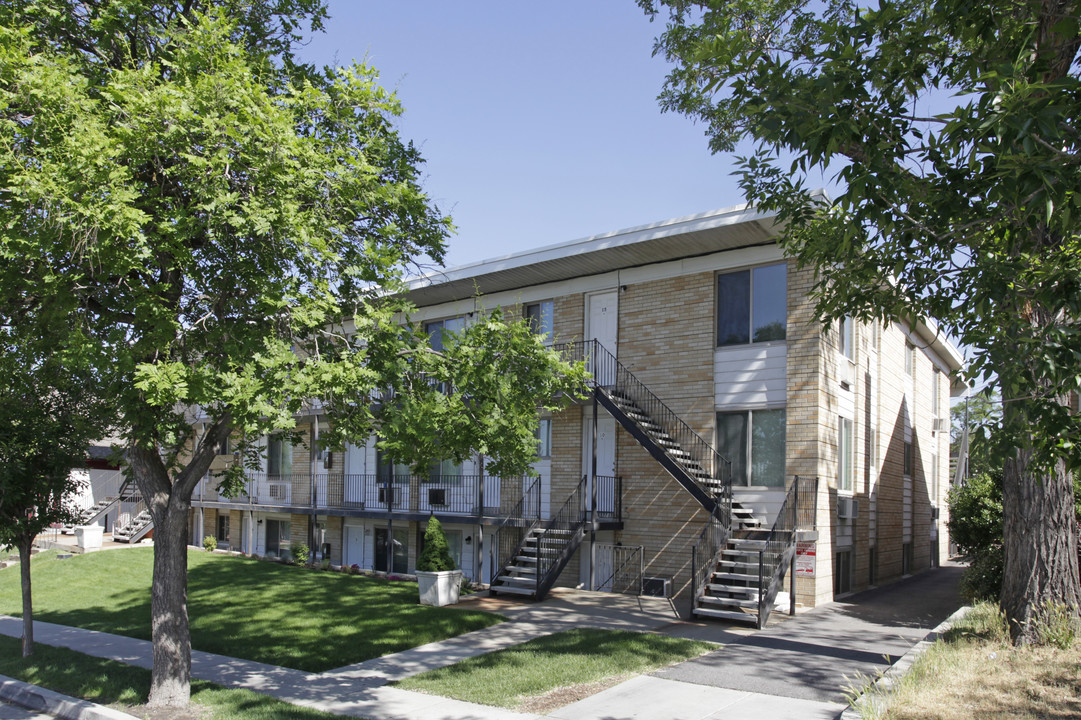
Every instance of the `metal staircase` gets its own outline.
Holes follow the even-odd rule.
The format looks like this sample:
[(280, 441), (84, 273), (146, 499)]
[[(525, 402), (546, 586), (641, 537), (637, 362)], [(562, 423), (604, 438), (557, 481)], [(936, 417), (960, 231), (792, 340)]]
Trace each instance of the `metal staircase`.
[[(696, 588), (693, 615), (743, 622), (751, 622), (761, 629), (767, 621), (787, 571), (794, 561), (797, 540), (801, 531), (814, 529), (814, 506), (817, 495), (817, 479), (802, 479), (797, 476), (790, 486), (773, 527), (767, 530), (755, 526), (743, 525), (732, 533), (708, 562), (708, 577)], [(794, 593), (790, 596), (790, 612), (794, 614), (795, 602)]]
[(711, 515), (717, 511), (722, 518), (731, 512), (731, 464), (617, 360), (613, 354), (595, 341), (564, 344), (556, 347), (568, 361), (585, 361), (592, 375), (591, 386), (596, 399), (676, 481), (680, 483)]
[(545, 597), (585, 537), (588, 524), (585, 502), (586, 477), (583, 477), (577, 487), (551, 519), (536, 521), (525, 530), (523, 538), (503, 560), (499, 570), (491, 580), (489, 587), (490, 594), (506, 593), (530, 597), (539, 600)]
[(113, 542), (135, 543), (147, 535), (153, 528), (153, 519), (135, 484), (129, 480), (122, 485), (119, 501), (124, 502), (134, 502), (136, 507), (126, 516), (121, 514), (113, 530), (112, 536)]
[(76, 526), (83, 525), (89, 525), (99, 520), (119, 502), (119, 496), (102, 498), (93, 505), (82, 509), (78, 514), (77, 522), (62, 525), (61, 530), (62, 533), (68, 533), (73, 532)]

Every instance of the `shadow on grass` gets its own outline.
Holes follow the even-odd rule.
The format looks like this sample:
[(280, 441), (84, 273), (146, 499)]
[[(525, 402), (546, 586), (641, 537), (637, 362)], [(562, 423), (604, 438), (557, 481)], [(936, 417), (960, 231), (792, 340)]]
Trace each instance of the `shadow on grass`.
[[(151, 671), (109, 660), (92, 657), (66, 649), (36, 644), (34, 655), (26, 659), (21, 658), (21, 643), (19, 639), (0, 636), (0, 673), (48, 689), (101, 704), (119, 706), (138, 706), (146, 703), (149, 694)], [(324, 720), (335, 716), (311, 709), (292, 705), (251, 691), (223, 688), (208, 682), (196, 681), (191, 686), (193, 703), (211, 708), (215, 715), (207, 719), (268, 720), (279, 718), (302, 720)]]
[[(344, 666), (493, 625), (504, 619), (484, 612), (420, 606), (416, 584), (326, 572), (239, 557), (216, 555), (195, 551), (189, 553), (188, 603), (192, 642), (194, 649), (313, 672)], [(62, 567), (44, 564), (35, 580), (35, 618), (45, 621), (113, 633), (146, 640), (150, 639), (150, 578), (152, 563), (150, 551), (133, 550), (76, 558)], [(68, 591), (59, 577), (49, 580), (52, 573), (68, 574), (81, 568), (79, 592)]]

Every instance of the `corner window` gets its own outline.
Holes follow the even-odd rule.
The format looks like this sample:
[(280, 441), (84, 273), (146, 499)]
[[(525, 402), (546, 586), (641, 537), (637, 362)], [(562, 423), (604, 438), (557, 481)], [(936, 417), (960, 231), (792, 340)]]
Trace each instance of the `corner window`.
[(839, 421), (838, 454), (838, 490), (846, 492), (852, 492), (853, 488), (854, 447), (853, 442), (853, 423), (851, 419), (841, 417)]
[(914, 378), (916, 361), (916, 349), (914, 345), (906, 342), (905, 351), (905, 372), (907, 376)]
[(735, 486), (750, 486), (783, 487), (785, 466), (785, 427), (786, 411), (780, 409), (717, 413), (717, 451), (732, 463), (732, 479)]
[(554, 336), (554, 308), (553, 301), (545, 301), (526, 305), (524, 309), (524, 316), (534, 334), (541, 336), (547, 340), (551, 340)]
[(717, 288), (717, 346), (726, 346), (782, 340), (786, 338), (787, 307), (786, 303), (787, 285), (787, 265), (783, 263), (718, 275)]
[(904, 442), (903, 475), (910, 478), (914, 476), (914, 446), (912, 442)]

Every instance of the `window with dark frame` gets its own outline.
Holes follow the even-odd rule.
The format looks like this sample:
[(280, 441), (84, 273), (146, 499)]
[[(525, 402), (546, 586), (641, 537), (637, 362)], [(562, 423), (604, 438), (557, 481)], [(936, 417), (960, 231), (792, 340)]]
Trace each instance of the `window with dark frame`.
[(536, 335), (541, 336), (550, 341), (554, 336), (554, 304), (551, 300), (528, 304), (524, 307), (524, 316), (528, 323), (532, 332)]
[(787, 265), (783, 263), (720, 274), (717, 278), (717, 346), (727, 346), (785, 340), (787, 317)]
[(749, 486), (784, 487), (785, 460), (786, 410), (782, 408), (717, 413), (717, 451), (732, 463), (732, 484), (739, 486)]

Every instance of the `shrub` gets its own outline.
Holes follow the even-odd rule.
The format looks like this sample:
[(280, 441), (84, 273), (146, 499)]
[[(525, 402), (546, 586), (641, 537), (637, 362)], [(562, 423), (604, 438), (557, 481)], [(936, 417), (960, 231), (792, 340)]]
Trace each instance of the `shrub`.
[(307, 563), (310, 553), (310, 549), (305, 543), (296, 542), (291, 544), (290, 549), (294, 563), (299, 565), (303, 565)]
[(1039, 606), (1033, 620), (1036, 632), (1036, 644), (1043, 646), (1052, 646), (1062, 650), (1067, 650), (1073, 645), (1079, 629), (1077, 620), (1069, 607), (1065, 604), (1048, 601)]
[(320, 566), (322, 570), (329, 570), (331, 565), (329, 558), (324, 558), (321, 562)]
[(217, 547), (218, 542), (215, 536), (211, 535), (208, 535), (203, 538), (202, 544), (205, 551), (210, 552), (214, 551)]
[(1004, 554), (1001, 544), (972, 554), (969, 567), (965, 569), (961, 579), (960, 588), (961, 595), (970, 602), (989, 601), (997, 601), (1000, 597), (1003, 580), (1004, 562)]
[(417, 561), (416, 567), (418, 571), (432, 572), (453, 570), (457, 567), (450, 553), (446, 536), (438, 519), (433, 516), (429, 518), (424, 537), (424, 547)]

